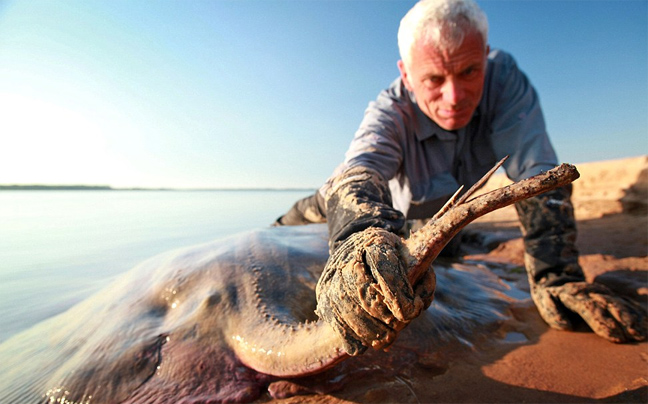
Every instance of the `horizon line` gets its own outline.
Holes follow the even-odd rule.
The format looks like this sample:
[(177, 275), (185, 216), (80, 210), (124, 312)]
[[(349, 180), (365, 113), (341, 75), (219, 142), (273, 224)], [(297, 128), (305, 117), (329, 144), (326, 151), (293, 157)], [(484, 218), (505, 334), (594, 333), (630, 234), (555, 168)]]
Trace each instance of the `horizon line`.
[(314, 191), (318, 189), (317, 187), (203, 187), (190, 187), (186, 188), (178, 187), (118, 187), (107, 185), (92, 185), (70, 184), (0, 184), (0, 191), (15, 191), (22, 190), (26, 191), (37, 190), (48, 190), (71, 191), (79, 190), (94, 191)]

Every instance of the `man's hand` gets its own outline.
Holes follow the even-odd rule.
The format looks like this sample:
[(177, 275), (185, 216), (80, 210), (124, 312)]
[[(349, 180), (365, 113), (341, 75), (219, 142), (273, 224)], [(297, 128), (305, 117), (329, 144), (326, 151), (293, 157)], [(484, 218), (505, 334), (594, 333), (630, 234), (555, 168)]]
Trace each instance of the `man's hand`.
[(573, 329), (573, 320), (576, 315), (583, 319), (596, 334), (610, 341), (617, 343), (637, 341), (642, 341), (646, 339), (647, 325), (646, 315), (642, 307), (628, 299), (618, 296), (601, 284), (581, 282), (570, 282), (557, 286), (547, 286), (531, 284), (531, 291), (532, 297), (542, 317), (551, 327), (562, 330), (568, 330)]
[(576, 235), (576, 223), (571, 202), (571, 185), (516, 203), (516, 207), (521, 221), (525, 245), (525, 264), (529, 278), (532, 297), (542, 317), (551, 327), (562, 330), (573, 329), (573, 320), (583, 319), (597, 335), (616, 343), (646, 340), (646, 315), (644, 309), (631, 301), (616, 295), (603, 285), (586, 283), (584, 274), (578, 262), (578, 252), (575, 245)]
[(400, 330), (431, 304), (435, 283), (434, 275), (431, 269), (413, 288), (407, 276), (406, 257), (400, 256), (404, 250), (401, 239), (394, 233), (403, 227), (405, 219), (402, 213), (393, 208), (388, 184), (381, 174), (367, 167), (357, 166), (345, 170), (330, 181), (330, 187), (326, 194), (326, 208), (330, 239), (329, 244), (331, 255), (320, 278), (316, 289), (318, 305), (316, 311), (319, 316), (330, 324), (343, 339), (345, 351), (351, 355), (358, 355), (370, 347), (381, 349), (392, 343)]
[(393, 342), (398, 332), (432, 303), (435, 286), (435, 277), (431, 268), (426, 274), (413, 288), (409, 281), (404, 260), (401, 256), (402, 247), (400, 237), (382, 228), (371, 227), (352, 235), (340, 245), (329, 259), (317, 286), (317, 314), (331, 325), (345, 341), (344, 348), (349, 355), (356, 355), (362, 353), (370, 346), (376, 349), (385, 348)]

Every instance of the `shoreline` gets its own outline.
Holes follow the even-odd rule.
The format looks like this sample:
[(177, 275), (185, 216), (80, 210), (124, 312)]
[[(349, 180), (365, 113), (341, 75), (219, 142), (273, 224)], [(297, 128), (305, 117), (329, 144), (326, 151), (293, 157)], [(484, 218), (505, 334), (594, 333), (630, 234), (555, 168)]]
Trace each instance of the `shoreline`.
[(106, 186), (98, 185), (94, 186), (80, 185), (0, 185), (0, 191), (158, 191), (181, 192), (199, 192), (203, 191), (214, 192), (236, 192), (240, 191), (251, 192), (266, 192), (270, 191), (283, 192), (315, 192), (316, 188), (147, 188), (143, 187), (123, 188), (118, 188), (110, 186)]

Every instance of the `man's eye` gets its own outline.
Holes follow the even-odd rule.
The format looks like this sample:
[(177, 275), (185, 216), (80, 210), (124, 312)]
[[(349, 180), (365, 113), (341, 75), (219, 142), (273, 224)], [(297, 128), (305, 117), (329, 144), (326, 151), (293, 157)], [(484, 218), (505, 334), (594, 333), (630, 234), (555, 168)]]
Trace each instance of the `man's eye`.
[(475, 75), (478, 71), (478, 69), (474, 67), (469, 67), (462, 72), (462, 76), (465, 77), (470, 77)]
[(430, 86), (437, 86), (442, 83), (443, 83), (443, 77), (437, 76), (431, 76), (425, 79), (425, 85)]

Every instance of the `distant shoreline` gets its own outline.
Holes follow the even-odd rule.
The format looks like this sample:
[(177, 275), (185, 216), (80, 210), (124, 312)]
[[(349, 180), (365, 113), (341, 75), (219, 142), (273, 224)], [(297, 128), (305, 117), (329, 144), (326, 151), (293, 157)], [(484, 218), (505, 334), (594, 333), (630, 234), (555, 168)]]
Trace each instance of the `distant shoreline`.
[(125, 188), (115, 188), (110, 186), (96, 185), (44, 185), (30, 184), (28, 185), (0, 185), (0, 191), (288, 191), (315, 191), (317, 188), (145, 188), (141, 187)]

